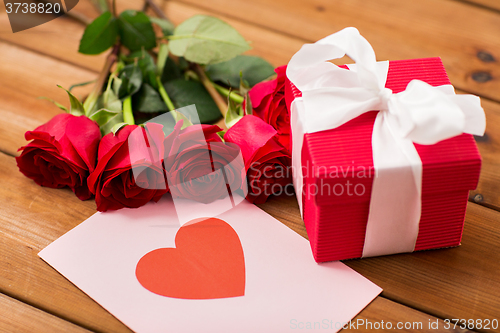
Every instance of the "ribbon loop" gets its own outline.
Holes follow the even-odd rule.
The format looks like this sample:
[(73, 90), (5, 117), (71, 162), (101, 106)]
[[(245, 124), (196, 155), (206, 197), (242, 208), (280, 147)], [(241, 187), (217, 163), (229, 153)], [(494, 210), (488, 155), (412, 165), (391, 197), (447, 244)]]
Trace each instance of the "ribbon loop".
[[(292, 58), (287, 67), (287, 77), (303, 94), (292, 103), (291, 121), (301, 130), (292, 130), (293, 153), (292, 160), (295, 172), (294, 179), (300, 207), (302, 192), (298, 178), (303, 176), (300, 160), (303, 134), (335, 128), (371, 110), (380, 110), (375, 122), (372, 137), (373, 160), (377, 176), (373, 182), (363, 257), (413, 251), (418, 232), (421, 206), (422, 164), (413, 143), (432, 144), (465, 133), (483, 135), (485, 128), (485, 115), (477, 97), (468, 95), (455, 96), (452, 86), (433, 87), (422, 81), (414, 80), (409, 83), (405, 91), (395, 94), (385, 86), (388, 70), (388, 62), (377, 62), (372, 47), (357, 29), (350, 27), (322, 39), (314, 44), (305, 44)], [(349, 65), (349, 71), (326, 61), (347, 55), (355, 61), (356, 65)]]

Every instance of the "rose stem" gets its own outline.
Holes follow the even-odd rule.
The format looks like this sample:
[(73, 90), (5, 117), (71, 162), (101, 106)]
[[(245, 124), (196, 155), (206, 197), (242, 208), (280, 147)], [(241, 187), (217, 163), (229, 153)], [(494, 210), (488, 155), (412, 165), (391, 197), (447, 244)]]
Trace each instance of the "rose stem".
[[(205, 88), (208, 92), (216, 104), (220, 111), (223, 116), (226, 114), (228, 107), (224, 99), (217, 91), (214, 87), (212, 82), (208, 78), (205, 73), (202, 67), (198, 64), (193, 63), (194, 70), (198, 75), (202, 84), (203, 84)], [(167, 16), (163, 12), (159, 6), (152, 0), (144, 0), (159, 18), (167, 19)]]
[(166, 15), (163, 12), (159, 6), (152, 0), (145, 0), (145, 7), (146, 5), (146, 4), (154, 11), (157, 16), (163, 19), (167, 19)]
[(89, 113), (94, 107), (97, 102), (97, 99), (101, 93), (102, 89), (112, 67), (118, 57), (118, 53), (120, 50), (120, 43), (116, 43), (111, 52), (106, 59), (104, 66), (99, 74), (97, 81), (94, 86), (94, 87), (87, 98), (83, 104), (83, 108), (85, 109), (85, 115), (89, 117)]
[(243, 103), (244, 99), (243, 97), (235, 92), (225, 88), (217, 84), (212, 82), (212, 84), (219, 93), (226, 97), (228, 97), (234, 102), (238, 104), (239, 104)]
[(131, 96), (128, 96), (123, 102), (123, 116), (124, 122), (130, 125), (134, 125), (135, 123), (132, 107), (132, 100)]
[(171, 111), (175, 110), (175, 107), (167, 93), (161, 81), (160, 77), (157, 77), (158, 89), (163, 100), (167, 106), (170, 112)]
[(112, 13), (114, 17), (117, 17), (117, 13), (116, 0), (112, 0)]
[(197, 64), (194, 64), (194, 69), (195, 71), (198, 75), (202, 84), (203, 84), (205, 88), (209, 93), (220, 110), (222, 115), (225, 117), (228, 107), (223, 97), (218, 93), (216, 89), (206, 75), (202, 67)]

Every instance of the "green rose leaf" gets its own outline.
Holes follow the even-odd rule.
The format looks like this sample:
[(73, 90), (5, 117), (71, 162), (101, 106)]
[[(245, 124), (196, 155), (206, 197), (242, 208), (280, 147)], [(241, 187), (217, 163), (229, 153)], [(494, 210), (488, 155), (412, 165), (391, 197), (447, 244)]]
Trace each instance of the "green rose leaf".
[(149, 83), (151, 85), (156, 88), (157, 87), (156, 78), (157, 69), (156, 68), (155, 62), (151, 55), (143, 50), (139, 50), (130, 54), (128, 60), (129, 62), (133, 62), (137, 61), (138, 66), (141, 70), (144, 81)]
[(240, 84), (240, 72), (242, 73), (243, 79), (247, 81), (250, 87), (251, 87), (275, 74), (273, 66), (268, 62), (262, 58), (255, 56), (240, 55), (230, 60), (216, 64), (207, 66), (206, 71), (209, 77), (214, 81), (218, 81), (222, 83), (227, 84), (234, 88), (238, 88)]
[(120, 14), (118, 20), (119, 32), (122, 44), (127, 47), (131, 52), (143, 49), (147, 50), (151, 49), (156, 46), (156, 37), (150, 20), (148, 16), (141, 11), (127, 10)]
[(161, 81), (164, 82), (170, 81), (178, 79), (183, 78), (183, 72), (181, 68), (169, 57), (166, 61), (163, 70), (161, 77)]
[(116, 133), (122, 128), (127, 125), (128, 125), (127, 123), (123, 122), (115, 124), (113, 127), (112, 126), (108, 133), (110, 132), (114, 134), (112, 135), (116, 135)]
[(74, 88), (79, 87), (85, 86), (96, 82), (96, 80), (90, 80), (92, 81), (88, 81), (84, 82), (71, 85), (68, 90), (69, 91), (71, 92)]
[(85, 110), (82, 103), (70, 92), (64, 88), (62, 86), (58, 85), (59, 88), (64, 89), (67, 93), (69, 97), (70, 101), (70, 108), (69, 113), (73, 115), (78, 116), (85, 115)]
[(112, 89), (107, 89), (101, 96), (102, 104), (102, 108), (104, 108), (113, 111), (122, 111), (122, 103), (120, 99), (115, 94)]
[(144, 57), (139, 60), (138, 64), (141, 70), (145, 81), (154, 87), (157, 88), (156, 76), (157, 76), (157, 70), (156, 65), (154, 60), (150, 55), (146, 53)]
[(153, 23), (157, 25), (161, 28), (164, 35), (165, 36), (167, 36), (172, 35), (175, 28), (175, 27), (169, 20), (161, 18), (153, 17), (150, 16), (149, 18), (151, 21)]
[(100, 128), (102, 134), (105, 135), (111, 132), (115, 125), (123, 123), (123, 115), (122, 111), (113, 111), (105, 109), (100, 109), (88, 117), (92, 120), (96, 121)]
[(169, 50), (168, 48), (168, 44), (162, 43), (161, 45), (160, 43), (157, 59), (157, 65), (156, 63), (157, 70), (157, 74), (161, 79), (168, 57)]
[(189, 61), (205, 65), (226, 61), (250, 49), (248, 42), (231, 26), (218, 18), (202, 15), (196, 15), (186, 20), (175, 28), (173, 35), (168, 37), (170, 41), (169, 45), (171, 53), (177, 56), (182, 57)]
[(133, 100), (133, 110), (148, 113), (164, 112), (168, 110), (160, 95), (150, 84), (144, 83), (139, 91), (134, 95)]
[(118, 34), (118, 26), (117, 21), (110, 12), (104, 12), (89, 25), (86, 28), (80, 41), (79, 50), (80, 53), (92, 55), (98, 54), (103, 52), (115, 44)]
[(131, 96), (139, 90), (142, 84), (143, 79), (142, 72), (138, 65), (135, 64), (125, 65), (119, 77), (121, 79), (121, 83), (119, 87), (119, 95), (118, 93), (119, 98), (123, 98), (127, 96)]
[(196, 81), (187, 81), (183, 79), (178, 79), (164, 83), (165, 89), (172, 100), (176, 108), (179, 108), (190, 105), (195, 104), (198, 113), (199, 119), (201, 123), (210, 123), (216, 121), (222, 116), (217, 106), (209, 94), (201, 83)]

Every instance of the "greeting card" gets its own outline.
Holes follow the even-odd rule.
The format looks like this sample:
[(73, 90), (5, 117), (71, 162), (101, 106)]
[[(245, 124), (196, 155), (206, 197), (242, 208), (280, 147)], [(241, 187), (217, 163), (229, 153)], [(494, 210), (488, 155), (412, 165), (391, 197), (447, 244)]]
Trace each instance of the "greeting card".
[[(150, 203), (140, 208), (101, 213), (97, 213), (41, 251), (39, 256), (131, 329), (138, 332), (294, 332), (300, 323), (320, 323), (335, 331), (355, 316), (381, 292), (380, 288), (340, 262), (317, 264), (311, 256), (308, 241), (254, 205), (244, 201), (232, 209), (214, 217), (197, 206), (198, 217), (182, 224), (178, 220), (173, 201), (168, 195), (157, 203)], [(206, 206), (212, 207), (216, 202)]]

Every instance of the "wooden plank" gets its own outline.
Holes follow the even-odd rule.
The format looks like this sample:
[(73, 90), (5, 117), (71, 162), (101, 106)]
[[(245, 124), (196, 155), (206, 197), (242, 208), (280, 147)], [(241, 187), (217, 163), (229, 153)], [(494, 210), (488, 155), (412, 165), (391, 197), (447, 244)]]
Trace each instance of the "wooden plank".
[[(73, 66), (49, 57), (38, 54), (17, 46), (8, 44), (0, 41), (0, 71), (1, 75), (0, 84), (0, 114), (2, 118), (0, 125), (0, 151), (13, 155), (18, 154), (17, 149), (26, 144), (24, 133), (46, 122), (56, 114), (63, 111), (48, 101), (36, 99), (41, 96), (49, 97), (69, 107), (69, 100), (65, 91), (57, 87), (57, 83), (68, 89), (74, 83), (93, 80), (97, 77), (94, 72)], [(84, 96), (92, 86), (75, 88), (74, 93), (78, 96)]]
[[(412, 8), (397, 6), (394, 0), (380, 0), (361, 5), (354, 1), (332, 5), (296, 1), (293, 5), (261, 0), (250, 3), (241, 1), (216, 0), (210, 7), (200, 0), (183, 0), (205, 10), (170, 1), (165, 4), (165, 10), (176, 24), (197, 13), (222, 13), (224, 18), (252, 41), (255, 49), (251, 53), (262, 55), (276, 65), (285, 64), (305, 41), (314, 41), (347, 25), (357, 26), (373, 45), (380, 59), (399, 59), (441, 55), (454, 85), (460, 88), (498, 101), (497, 91), (500, 86), (498, 81), (500, 66), (497, 60), (500, 50), (496, 38), (500, 30), (500, 15), (457, 2), (443, 1), (428, 3), (428, 0), (411, 3)], [(5, 14), (0, 21), (0, 39), (7, 40), (79, 65), (98, 70), (102, 57), (79, 55), (76, 51), (84, 26), (65, 18), (59, 18), (39, 27), (15, 34), (11, 34)], [(93, 18), (97, 14), (84, 0), (74, 10)], [(141, 2), (128, 0), (119, 2), (119, 10), (142, 7)], [(298, 38), (275, 38), (278, 34), (254, 25), (260, 25)], [(478, 82), (470, 78), (473, 76), (481, 81), (491, 75), (493, 79), (486, 82)], [(491, 55), (494, 61), (489, 61), (485, 54)], [(45, 33), (43, 38), (32, 38)], [(245, 23), (252, 16), (251, 24)], [(478, 56), (479, 51), (484, 51), (482, 56)], [(280, 15), (273, 14), (280, 11)]]
[[(383, 288), (383, 296), (441, 318), (486, 319), (500, 319), (500, 253), (497, 249), (500, 245), (500, 213), (473, 203), (469, 203), (466, 218), (465, 230), (461, 246), (457, 248), (418, 252), (411, 254), (405, 254), (345, 261), (345, 263)], [(281, 212), (276, 217), (300, 234), (304, 234), (304, 227), (300, 220), (298, 207), (293, 201), (293, 197), (273, 198), (260, 207), (272, 214), (279, 210), (274, 207), (288, 205), (288, 213)]]
[(0, 317), (0, 327), (3, 332), (36, 332), (45, 333), (63, 332), (65, 333), (78, 332), (82, 333), (90, 331), (54, 316), (4, 295), (0, 293), (0, 313), (3, 313)]
[(470, 199), (479, 204), (498, 210), (500, 210), (500, 154), (498, 153), (500, 150), (500, 104), (484, 99), (481, 102), (486, 114), (487, 125), (485, 137), (477, 138), (477, 142), (482, 158), (482, 165), (480, 179), (476, 190), (470, 192)]
[[(77, 45), (83, 31), (83, 25), (80, 33), (73, 28), (73, 33), (65, 34), (65, 24), (71, 22), (62, 18), (49, 22), (58, 28), (52, 32), (45, 34), (43, 38), (38, 38), (37, 29), (41, 29), (44, 25), (34, 28), (30, 35), (26, 30), (27, 37), (17, 38), (18, 33), (14, 34), (7, 32), (0, 34), (0, 46), (2, 50), (0, 57), (0, 71), (1, 75), (0, 86), (0, 99), (4, 102), (0, 106), (0, 112), (6, 121), (0, 123), (0, 151), (16, 156), (18, 148), (25, 144), (24, 133), (47, 121), (61, 111), (50, 103), (46, 101), (36, 100), (40, 96), (49, 97), (68, 106), (67, 98), (63, 90), (57, 88), (56, 83), (68, 87), (75, 83), (88, 81), (96, 78), (95, 71), (103, 65), (98, 63), (93, 56), (77, 55)], [(284, 63), (302, 44), (300, 40), (283, 36), (277, 33), (269, 32), (261, 28), (232, 21), (239, 31), (244, 32), (245, 37), (254, 40), (253, 44), (254, 48), (250, 53), (262, 56), (277, 65)], [(202, 12), (189, 6), (181, 5), (176, 7), (177, 24), (186, 18)], [(84, 96), (91, 86), (75, 89), (76, 96)], [(64, 45), (72, 45), (61, 49), (58, 43), (59, 37), (64, 41)], [(125, 8), (129, 8), (129, 0), (118, 3)], [(84, 7), (86, 15), (92, 15), (92, 8)], [(84, 66), (88, 66), (92, 70), (86, 70)], [(255, 40), (251, 36), (260, 37)], [(76, 63), (79, 67), (71, 66)], [(82, 8), (77, 6), (74, 10)], [(44, 55), (37, 54), (41, 51)]]
[(342, 330), (343, 332), (392, 331), (390, 330), (410, 332), (459, 332), (462, 330), (454, 330), (452, 325), (447, 325), (443, 320), (387, 299), (382, 297), (379, 297), (370, 304), (357, 316), (349, 323), (352, 326), (345, 325), (346, 329)]
[[(499, 101), (500, 81), (500, 50), (498, 39), (500, 32), (500, 17), (497, 13), (456, 1), (440, 0), (442, 1), (427, 0), (404, 2), (397, 0), (379, 0), (373, 1), (351, 0), (338, 1), (318, 0), (313, 1), (293, 0), (256, 0), (251, 2), (243, 0), (215, 0), (208, 2), (201, 0), (180, 0), (180, 1), (218, 14), (225, 15), (239, 21), (248, 22), (311, 42), (318, 40), (347, 26), (356, 26), (373, 46), (379, 60), (388, 60), (441, 56), (454, 85), (464, 90)], [(166, 11), (172, 19), (176, 21), (176, 13), (172, 9), (178, 7), (177, 3), (169, 1), (165, 4)], [(496, 61), (486, 62), (477, 56), (480, 51), (491, 54)]]
[[(0, 40), (23, 46), (27, 48), (63, 61), (94, 71), (99, 71), (104, 62), (105, 54), (93, 56), (84, 55), (77, 52), (79, 45), (79, 41), (86, 26), (70, 18), (63, 16), (36, 27), (15, 33), (12, 32), (7, 15), (4, 11), (0, 15)], [(85, 1), (80, 1), (75, 10), (85, 4)]]
[[(0, 181), (3, 185), (0, 189), (0, 201), (5, 204), (0, 212), (0, 271), (0, 291), (70, 321), (93, 330), (108, 332), (128, 332), (128, 329), (38, 257), (37, 253), (46, 246), (95, 212), (93, 201), (81, 202), (68, 190), (57, 190), (40, 187), (21, 175), (18, 171), (13, 158), (0, 153)], [(380, 297), (355, 318), (367, 321), (392, 321), (395, 326), (397, 322), (422, 322), (424, 326), (430, 321), (435, 322), (437, 318)], [(286, 211), (296, 198), (291, 197), (272, 200), (272, 204), (266, 204), (268, 212), (273, 209), (276, 217), (295, 229), (299, 225), (297, 215), (294, 219)]]
[[(78, 45), (84, 29), (83, 25), (69, 19), (59, 18), (36, 28), (13, 34), (10, 30), (7, 17), (4, 13), (0, 18), (0, 39), (67, 62), (99, 72), (104, 60), (104, 55), (96, 56), (88, 56), (77, 53)], [(232, 25), (248, 39), (252, 41), (253, 49), (247, 53), (262, 56), (277, 66), (286, 63), (291, 56), (298, 50), (303, 43), (301, 39), (291, 38), (248, 23), (243, 23), (238, 20), (227, 20)], [(201, 10), (182, 4), (173, 3), (167, 7), (172, 16), (172, 21), (177, 24), (194, 15), (209, 12)], [(138, 1), (125, 0), (118, 3), (119, 10), (141, 7)], [(74, 11), (78, 11), (93, 18), (95, 14), (92, 8), (82, 7), (75, 7)], [(67, 34), (66, 26), (70, 26)], [(43, 34), (44, 38), (38, 38)]]
[(500, 253), (498, 249), (500, 242), (500, 213), (469, 202), (466, 218), (466, 222), (461, 246), (456, 248), (417, 252), (413, 254), (405, 254), (376, 258), (347, 261), (345, 263), (384, 288), (384, 296), (412, 307), (443, 318), (484, 319), (500, 319)]
[(1, 185), (0, 194), (2, 205), (0, 213), (0, 291), (15, 298), (94, 331), (115, 332), (129, 332), (131, 331), (68, 281), (37, 256), (40, 250), (90, 216), (95, 212), (95, 203), (91, 201), (82, 202), (68, 189), (57, 190), (41, 187), (25, 177), (18, 171), (14, 158), (0, 153), (0, 181)]
[(496, 0), (457, 0), (467, 3), (469, 3), (484, 7), (484, 8), (489, 9), (500, 11), (500, 2)]

